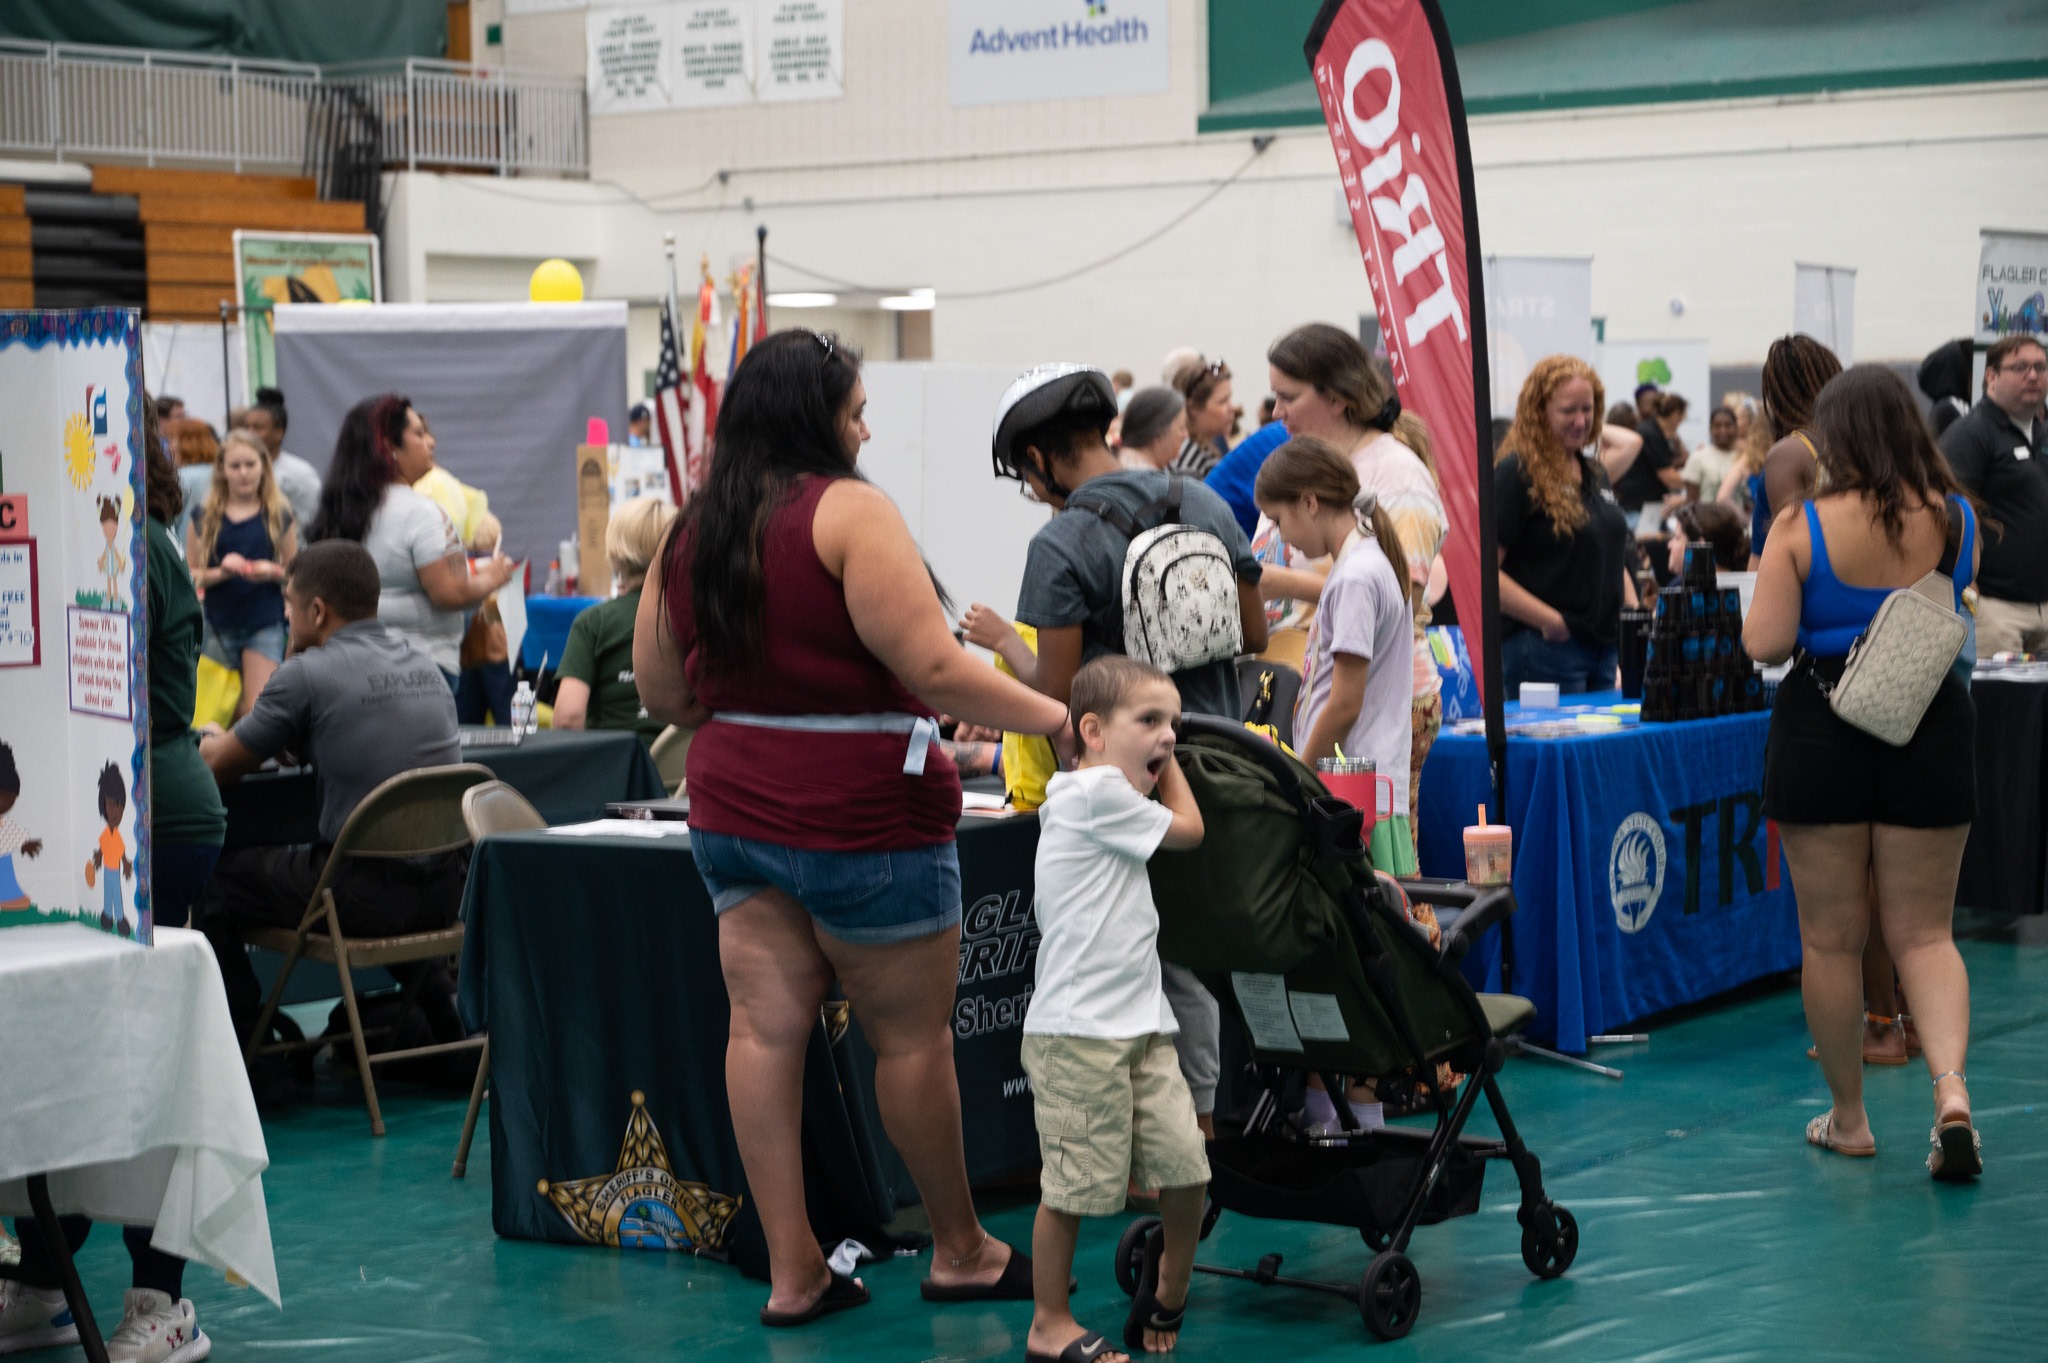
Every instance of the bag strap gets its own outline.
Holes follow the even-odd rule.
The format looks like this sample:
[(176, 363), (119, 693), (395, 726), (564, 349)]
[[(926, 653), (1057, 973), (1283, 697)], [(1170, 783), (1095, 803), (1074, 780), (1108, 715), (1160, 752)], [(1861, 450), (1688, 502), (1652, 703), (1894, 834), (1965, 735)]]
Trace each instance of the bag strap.
[(1084, 489), (1069, 496), (1066, 506), (1091, 512), (1132, 541), (1148, 529), (1171, 523), (1181, 523), (1181, 508), (1185, 478), (1179, 474), (1169, 474), (1168, 488), (1162, 496), (1140, 507), (1135, 518), (1109, 502), (1087, 494)]
[(1949, 510), (1960, 514), (1952, 514), (1947, 517), (1944, 554), (1937, 571), (1952, 582), (1961, 547), (1964, 523), (1969, 514), (1967, 504), (1956, 498), (1949, 498)]
[(1093, 513), (1128, 540), (1137, 538), (1142, 532), (1141, 526), (1126, 513), (1106, 500), (1091, 496), (1081, 490), (1069, 496), (1066, 504), (1068, 509), (1077, 509)]

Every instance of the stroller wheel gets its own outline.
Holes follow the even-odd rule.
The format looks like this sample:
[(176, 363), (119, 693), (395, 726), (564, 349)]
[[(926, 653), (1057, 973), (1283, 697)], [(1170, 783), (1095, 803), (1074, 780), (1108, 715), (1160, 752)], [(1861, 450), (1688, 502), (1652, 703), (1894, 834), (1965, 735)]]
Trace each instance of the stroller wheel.
[(1547, 1200), (1525, 1215), (1521, 1248), (1522, 1256), (1529, 1271), (1540, 1278), (1553, 1279), (1563, 1275), (1574, 1261), (1578, 1245), (1578, 1230), (1575, 1217), (1565, 1208)]
[(1127, 1226), (1118, 1243), (1114, 1268), (1117, 1283), (1126, 1296), (1135, 1296), (1140, 1280), (1146, 1247), (1151, 1235), (1162, 1226), (1161, 1218), (1157, 1216), (1140, 1216)]
[(1377, 1254), (1370, 1263), (1361, 1281), (1358, 1299), (1359, 1310), (1369, 1331), (1380, 1340), (1392, 1340), (1404, 1337), (1411, 1329), (1419, 1312), (1421, 1297), (1420, 1275), (1407, 1255), (1389, 1250)]

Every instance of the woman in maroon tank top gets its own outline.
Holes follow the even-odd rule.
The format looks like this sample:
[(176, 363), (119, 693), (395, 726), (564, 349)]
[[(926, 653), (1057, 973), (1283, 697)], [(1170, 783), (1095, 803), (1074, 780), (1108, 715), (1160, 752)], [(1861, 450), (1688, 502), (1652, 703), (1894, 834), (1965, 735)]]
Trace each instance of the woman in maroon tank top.
[(693, 852), (719, 915), (720, 957), (732, 1010), (726, 1076), (736, 1135), (770, 1251), (772, 1290), (762, 1323), (791, 1326), (868, 1299), (859, 1281), (830, 1273), (812, 1232), (804, 1202), (799, 1117), (804, 1053), (822, 1001), (836, 977), (877, 1057), (876, 1094), (888, 1133), (916, 1181), (932, 1221), (935, 1260), (923, 1294), (934, 1300), (1031, 1298), (1030, 1258), (989, 1237), (976, 1218), (966, 1178), (950, 1024), (957, 975), (960, 895), (953, 831), (961, 807), (958, 774), (936, 744), (935, 710), (1010, 732), (1052, 734), (1066, 725), (1064, 706), (971, 659), (952, 637), (942, 599), (898, 510), (854, 466), (867, 433), (858, 358), (831, 336), (793, 329), (771, 336), (751, 350), (727, 386), (709, 478), (664, 545), (639, 606), (634, 645), (635, 680), (651, 717), (698, 728), (687, 762)]

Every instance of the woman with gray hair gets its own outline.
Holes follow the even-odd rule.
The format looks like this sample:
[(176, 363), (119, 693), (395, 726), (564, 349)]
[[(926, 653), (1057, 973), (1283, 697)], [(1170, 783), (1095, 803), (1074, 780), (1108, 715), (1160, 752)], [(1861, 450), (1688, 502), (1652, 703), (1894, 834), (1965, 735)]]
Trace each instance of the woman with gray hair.
[(1132, 395), (1121, 417), (1120, 463), (1127, 469), (1146, 470), (1165, 469), (1171, 464), (1187, 438), (1185, 400), (1173, 388), (1152, 385)]

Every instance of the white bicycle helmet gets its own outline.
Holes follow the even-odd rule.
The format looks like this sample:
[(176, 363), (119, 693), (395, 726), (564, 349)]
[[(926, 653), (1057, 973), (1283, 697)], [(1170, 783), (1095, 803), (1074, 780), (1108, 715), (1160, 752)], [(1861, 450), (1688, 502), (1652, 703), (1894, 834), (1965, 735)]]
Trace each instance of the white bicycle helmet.
[(1113, 386), (1107, 375), (1097, 367), (1067, 362), (1039, 365), (1019, 376), (1005, 391), (996, 410), (992, 433), (992, 461), (996, 477), (1022, 480), (1015, 444), (1018, 437), (1049, 422), (1069, 415), (1091, 419), (1099, 432), (1106, 433), (1118, 410)]

